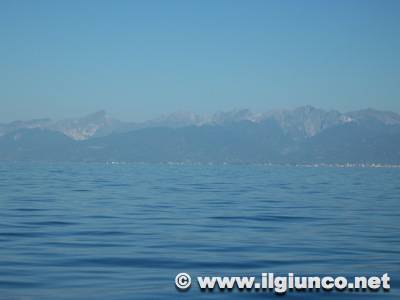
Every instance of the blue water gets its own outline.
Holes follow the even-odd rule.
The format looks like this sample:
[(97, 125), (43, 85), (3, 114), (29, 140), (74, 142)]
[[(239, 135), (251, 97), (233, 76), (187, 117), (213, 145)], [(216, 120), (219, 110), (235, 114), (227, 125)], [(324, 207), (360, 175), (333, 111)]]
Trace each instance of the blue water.
[(90, 299), (251, 299), (280, 298), (271, 292), (257, 293), (222, 292), (201, 293), (195, 285), (186, 293), (177, 292), (173, 283), (176, 273), (185, 271), (193, 275), (258, 275), (263, 272), (282, 274), (289, 272), (307, 275), (381, 275), (388, 272), (392, 279), (390, 292), (349, 292), (335, 293), (289, 292), (284, 298), (293, 299), (400, 299), (400, 169), (318, 168), (225, 165), (215, 166), (200, 166), (76, 164), (2, 163), (0, 167), (0, 299), (46, 300), (69, 299), (85, 300)]

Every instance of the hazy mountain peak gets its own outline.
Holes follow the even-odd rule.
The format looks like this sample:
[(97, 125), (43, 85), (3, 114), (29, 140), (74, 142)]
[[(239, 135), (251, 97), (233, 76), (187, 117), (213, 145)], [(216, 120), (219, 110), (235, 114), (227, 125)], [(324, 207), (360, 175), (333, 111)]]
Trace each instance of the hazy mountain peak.
[(290, 110), (278, 110), (269, 112), (263, 115), (264, 119), (274, 119), (286, 133), (297, 138), (307, 137), (311, 137), (328, 128), (342, 123), (346, 122), (341, 113), (333, 110), (327, 111), (316, 108), (310, 105), (303, 106)]
[(303, 105), (305, 106), (301, 106), (294, 109), (295, 112), (300, 112), (306, 114), (308, 114), (319, 111), (323, 111), (310, 105)]
[(400, 124), (400, 115), (396, 113), (389, 111), (380, 111), (375, 109), (369, 108), (366, 109), (357, 111), (350, 112), (346, 114), (346, 115), (354, 120), (359, 121), (377, 121), (386, 125), (391, 125)]
[(39, 119), (27, 121), (16, 121), (6, 124), (0, 124), (0, 136), (21, 129), (41, 128), (60, 132), (75, 140), (84, 140), (93, 137), (97, 137), (107, 135), (113, 132), (125, 132), (148, 127), (162, 127), (177, 128), (191, 126), (216, 125), (228, 125), (232, 123), (246, 121), (257, 123), (269, 120), (275, 121), (285, 134), (296, 139), (310, 138), (329, 128), (349, 122), (378, 123), (386, 125), (391, 125), (400, 124), (400, 115), (389, 111), (381, 111), (370, 108), (353, 112), (343, 113), (333, 110), (330, 111), (316, 108), (310, 105), (306, 105), (291, 109), (276, 110), (263, 113), (254, 113), (247, 109), (235, 109), (227, 111), (219, 112), (209, 115), (201, 115), (191, 112), (180, 111), (163, 115), (155, 119), (140, 123), (121, 122), (108, 116), (105, 110), (100, 110), (91, 114), (78, 118), (73, 118), (57, 121), (52, 121), (49, 119)]
[(103, 110), (98, 111), (80, 118), (77, 118), (62, 120), (55, 123), (52, 129), (59, 131), (72, 138), (76, 140), (84, 140), (93, 136), (98, 136), (102, 130), (106, 130), (103, 134), (107, 134), (112, 132), (112, 128), (115, 124), (120, 122), (107, 116), (106, 112)]
[[(57, 160), (161, 162), (175, 161), (204, 162), (260, 162), (297, 163), (312, 162), (345, 163), (349, 162), (366, 163), (377, 162), (400, 163), (400, 125), (400, 116), (395, 113), (368, 109), (345, 114), (334, 110), (328, 111), (304, 105), (295, 109), (274, 111), (263, 114), (252, 113), (249, 109), (232, 110), (205, 116), (180, 111), (154, 120), (141, 123), (125, 123), (109, 118), (103, 110), (80, 118), (70, 119), (54, 122), (47, 120), (36, 120), (25, 122), (16, 122), (0, 125), (0, 132), (7, 132), (0, 137), (0, 160), (38, 159), (45, 160), (53, 158)], [(99, 137), (85, 142), (77, 142), (72, 140), (85, 140), (91, 137)], [(118, 132), (125, 134), (112, 134)]]
[(26, 129), (43, 128), (47, 128), (52, 123), (51, 119), (45, 118), (41, 119), (36, 119), (25, 121), (19, 121), (21, 120), (11, 122), (7, 124), (0, 124), (0, 136), (20, 129)]
[(211, 119), (213, 123), (219, 124), (224, 123), (228, 123), (240, 121), (250, 121), (254, 122), (258, 120), (258, 115), (253, 113), (248, 109), (236, 109), (232, 110), (223, 112), (218, 112), (213, 115)]

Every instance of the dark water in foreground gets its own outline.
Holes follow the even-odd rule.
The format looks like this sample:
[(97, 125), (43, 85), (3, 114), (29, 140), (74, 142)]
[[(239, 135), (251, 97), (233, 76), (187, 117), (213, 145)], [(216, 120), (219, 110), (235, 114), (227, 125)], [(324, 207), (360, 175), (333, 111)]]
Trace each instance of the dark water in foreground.
[(215, 292), (202, 294), (195, 285), (186, 294), (175, 290), (174, 277), (179, 272), (185, 271), (193, 275), (258, 275), (263, 272), (285, 273), (290, 272), (307, 275), (381, 275), (388, 272), (392, 279), (390, 293), (355, 292), (331, 293), (289, 292), (283, 299), (400, 299), (400, 169), (357, 169), (275, 167), (259, 166), (178, 166), (156, 165), (58, 164), (36, 164), (2, 163), (0, 167), (0, 299), (38, 299), (42, 300), (71, 299), (225, 299), (280, 298), (271, 292), (263, 293)]

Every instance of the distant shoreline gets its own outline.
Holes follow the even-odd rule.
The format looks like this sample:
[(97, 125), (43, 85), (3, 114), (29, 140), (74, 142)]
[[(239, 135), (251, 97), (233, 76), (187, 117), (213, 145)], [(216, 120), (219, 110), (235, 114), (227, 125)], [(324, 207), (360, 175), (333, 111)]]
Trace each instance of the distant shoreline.
[(119, 161), (50, 161), (36, 160), (26, 161), (18, 160), (20, 161), (2, 160), (0, 158), (0, 164), (5, 164), (9, 163), (22, 164), (24, 163), (29, 164), (33, 163), (36, 164), (89, 164), (112, 165), (151, 165), (174, 166), (255, 166), (278, 167), (310, 168), (377, 168), (396, 169), (400, 169), (400, 164), (369, 163), (303, 163), (305, 164), (297, 163), (257, 163), (235, 162), (237, 163), (229, 162), (141, 162)]

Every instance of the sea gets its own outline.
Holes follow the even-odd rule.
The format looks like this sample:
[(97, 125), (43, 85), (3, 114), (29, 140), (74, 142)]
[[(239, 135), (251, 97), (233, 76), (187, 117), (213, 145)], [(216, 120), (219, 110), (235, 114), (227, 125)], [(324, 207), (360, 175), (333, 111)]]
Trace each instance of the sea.
[[(0, 300), (59, 300), (203, 299), (400, 299), (400, 168), (359, 168), (252, 165), (201, 165), (66, 163), (2, 162), (0, 166)], [(223, 290), (201, 291), (196, 283), (196, 276), (259, 276), (266, 272), (282, 275), (292, 274), (310, 276), (381, 276), (386, 272), (390, 277), (391, 291), (289, 291), (283, 295), (278, 295), (273, 291), (229, 291)], [(181, 271), (192, 275), (192, 287), (184, 292), (177, 290), (174, 277)]]

